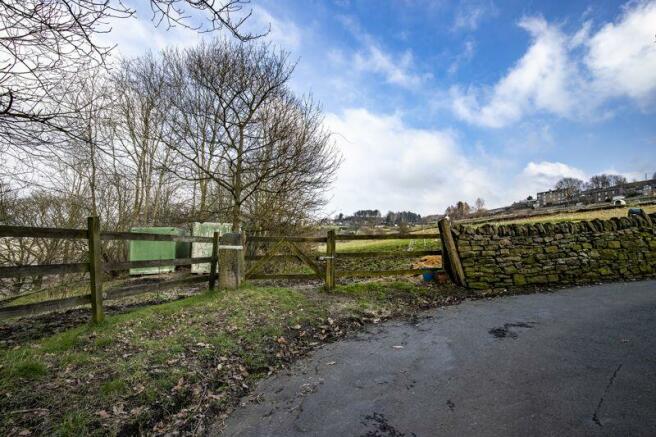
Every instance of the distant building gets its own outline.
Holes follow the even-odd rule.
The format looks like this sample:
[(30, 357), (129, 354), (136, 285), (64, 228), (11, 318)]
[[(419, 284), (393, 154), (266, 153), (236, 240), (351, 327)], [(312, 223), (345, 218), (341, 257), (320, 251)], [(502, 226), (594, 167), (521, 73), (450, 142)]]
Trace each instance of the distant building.
[(551, 205), (558, 205), (562, 204), (567, 203), (567, 190), (563, 189), (559, 190), (550, 190), (542, 192), (537, 193), (537, 204), (539, 207), (543, 207)]
[(609, 187), (584, 190), (579, 192), (568, 198), (566, 190), (553, 190), (537, 193), (537, 204), (539, 207), (563, 205), (570, 203), (583, 203), (590, 204), (595, 203), (610, 202), (613, 197), (620, 196), (630, 197), (645, 196), (652, 196), (656, 195), (656, 179), (651, 179), (647, 180), (632, 182)]

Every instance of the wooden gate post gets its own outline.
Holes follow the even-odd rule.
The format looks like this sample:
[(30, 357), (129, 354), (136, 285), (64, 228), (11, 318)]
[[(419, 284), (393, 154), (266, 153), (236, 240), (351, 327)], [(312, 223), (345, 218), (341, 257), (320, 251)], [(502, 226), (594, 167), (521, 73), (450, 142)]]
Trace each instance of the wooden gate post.
[(210, 270), (209, 279), (209, 291), (216, 291), (217, 273), (218, 254), (219, 240), (219, 233), (214, 231), (213, 236)]
[(335, 269), (336, 265), (335, 261), (336, 249), (335, 234), (335, 230), (330, 229), (327, 233), (326, 250), (326, 262), (325, 285), (326, 290), (333, 290), (335, 287), (336, 274)]
[(88, 217), (88, 241), (89, 261), (90, 285), (92, 312), (92, 319), (95, 324), (104, 321), (102, 279), (103, 272), (102, 267), (102, 245), (100, 233), (100, 221), (98, 217)]
[(443, 266), (452, 279), (457, 285), (466, 286), (465, 274), (462, 266), (456, 244), (455, 244), (451, 230), (450, 221), (448, 218), (443, 218), (438, 223), (443, 250)]
[[(219, 263), (218, 264), (218, 284), (221, 289), (225, 288), (234, 289), (238, 288), (241, 284), (244, 271), (244, 252), (242, 243), (241, 234), (237, 233), (226, 233), (221, 236), (218, 254)], [(230, 246), (233, 248), (228, 248), (222, 249), (221, 246)], [(241, 250), (235, 249), (241, 246)]]

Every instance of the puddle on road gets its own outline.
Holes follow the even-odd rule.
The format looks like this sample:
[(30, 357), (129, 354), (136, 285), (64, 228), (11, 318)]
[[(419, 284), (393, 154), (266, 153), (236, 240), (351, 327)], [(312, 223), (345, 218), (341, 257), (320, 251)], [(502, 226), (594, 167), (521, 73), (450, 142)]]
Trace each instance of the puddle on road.
[(518, 333), (515, 328), (524, 328), (529, 329), (536, 325), (536, 322), (518, 322), (514, 323), (506, 323), (501, 327), (493, 328), (488, 331), (492, 336), (499, 339), (510, 338), (514, 339), (518, 338)]

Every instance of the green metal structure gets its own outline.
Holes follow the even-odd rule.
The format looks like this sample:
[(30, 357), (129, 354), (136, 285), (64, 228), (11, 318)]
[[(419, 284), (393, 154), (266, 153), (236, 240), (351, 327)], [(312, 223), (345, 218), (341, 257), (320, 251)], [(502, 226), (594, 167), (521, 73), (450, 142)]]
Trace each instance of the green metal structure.
[[(129, 261), (156, 260), (175, 259), (178, 252), (184, 254), (185, 248), (176, 242), (162, 241), (148, 241), (138, 240), (129, 242)], [(136, 233), (146, 233), (172, 235), (187, 235), (185, 230), (172, 227), (134, 227), (129, 230)], [(134, 268), (129, 270), (130, 275), (143, 275), (173, 272), (175, 268), (174, 264), (169, 266)]]
[[(195, 222), (192, 227), (192, 235), (195, 236), (212, 237), (214, 232), (219, 232), (219, 236), (231, 231), (231, 223), (213, 223), (207, 222), (203, 223)], [(203, 243), (193, 242), (191, 248), (192, 257), (210, 257), (212, 254), (212, 243)], [(191, 273), (210, 273), (210, 263), (205, 263), (203, 264), (193, 264), (191, 267)]]

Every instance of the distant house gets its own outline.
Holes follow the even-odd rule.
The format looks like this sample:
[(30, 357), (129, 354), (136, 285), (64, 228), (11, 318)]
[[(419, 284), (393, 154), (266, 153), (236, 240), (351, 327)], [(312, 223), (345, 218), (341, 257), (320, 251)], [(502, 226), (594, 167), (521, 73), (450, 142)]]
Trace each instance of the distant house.
[(595, 203), (610, 202), (613, 197), (620, 196), (630, 197), (643, 196), (652, 196), (656, 195), (656, 179), (650, 179), (641, 181), (631, 182), (610, 187), (583, 190), (568, 198), (566, 190), (553, 190), (537, 193), (537, 205), (540, 207), (562, 205), (570, 203), (583, 203), (590, 204)]
[(560, 190), (550, 190), (543, 192), (537, 193), (537, 206), (542, 207), (553, 205), (561, 205), (567, 203), (572, 200), (567, 198), (567, 190), (562, 189)]

